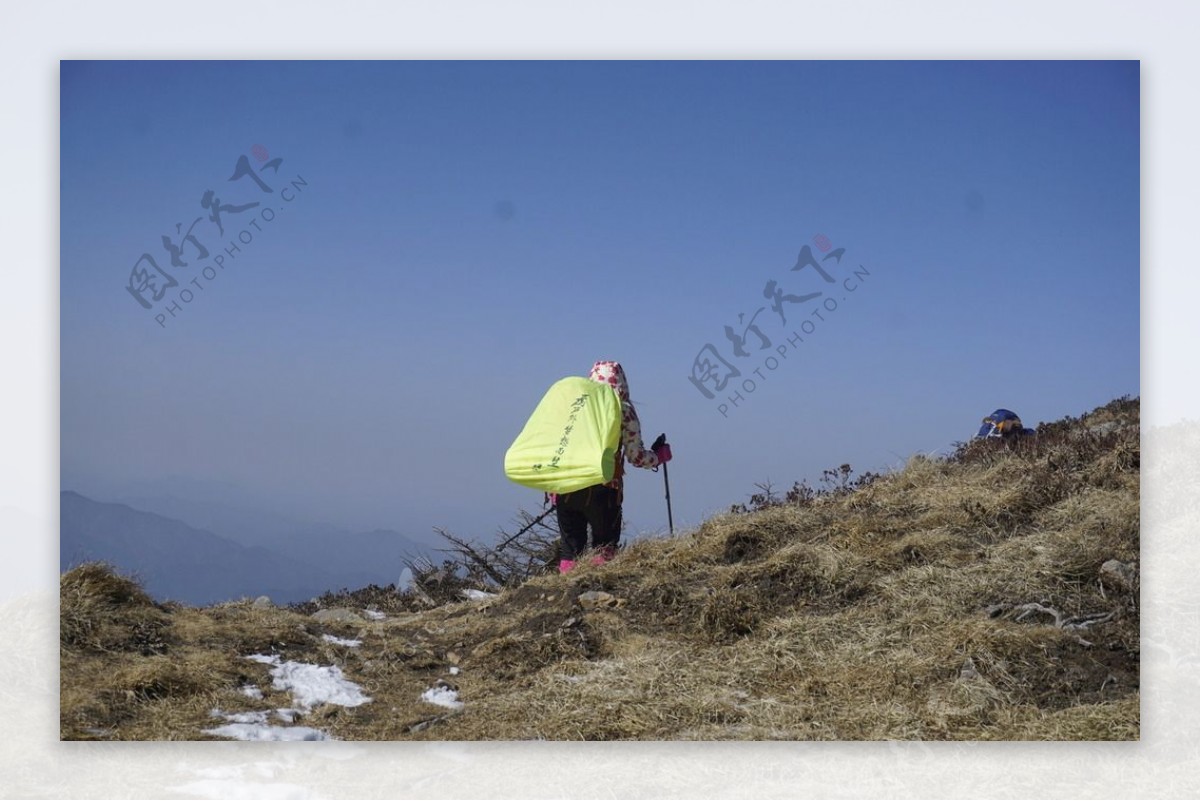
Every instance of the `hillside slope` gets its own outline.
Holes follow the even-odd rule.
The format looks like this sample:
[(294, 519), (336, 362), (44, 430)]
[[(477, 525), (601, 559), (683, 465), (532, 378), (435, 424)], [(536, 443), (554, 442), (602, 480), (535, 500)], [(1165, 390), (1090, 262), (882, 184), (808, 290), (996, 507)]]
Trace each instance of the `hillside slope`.
[(1037, 436), (1010, 447), (995, 441), (969, 443), (948, 460), (912, 459), (903, 469), (860, 487), (717, 517), (672, 539), (636, 542), (610, 564), (535, 578), (498, 595), (414, 612), (408, 599), (376, 588), (344, 597), (349, 608), (318, 616), (245, 602), (202, 609), (156, 605), (130, 582), (90, 564), (62, 577), (62, 736), (67, 739), (209, 739), (215, 710), (266, 719), (297, 704), (282, 677), (301, 663), (334, 666), (372, 700), (351, 705), (320, 703), (264, 736), (289, 736), (288, 725), (342, 739), (950, 739), (1129, 740), (1139, 738), (1139, 430), (1137, 400), (1120, 399), (1085, 416), (1042, 426)]

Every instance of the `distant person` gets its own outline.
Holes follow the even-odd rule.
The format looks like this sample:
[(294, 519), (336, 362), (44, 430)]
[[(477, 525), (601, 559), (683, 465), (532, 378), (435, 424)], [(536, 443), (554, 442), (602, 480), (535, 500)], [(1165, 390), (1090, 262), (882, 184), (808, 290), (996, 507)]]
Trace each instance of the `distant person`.
[(978, 438), (996, 438), (1004, 440), (1010, 440), (1025, 436), (1036, 434), (1034, 429), (1024, 428), (1020, 418), (1012, 411), (1002, 408), (996, 410), (982, 420), (982, 424), (976, 436)]
[(671, 460), (672, 456), (669, 444), (664, 443), (650, 450), (644, 446), (639, 418), (630, 400), (627, 380), (621, 365), (614, 361), (597, 361), (588, 376), (592, 381), (613, 386), (621, 402), (621, 432), (612, 481), (557, 495), (556, 510), (561, 539), (559, 570), (564, 574), (574, 567), (578, 558), (588, 547), (588, 529), (590, 525), (592, 546), (597, 552), (591, 563), (602, 564), (615, 557), (622, 526), (623, 474), (623, 460), (637, 467), (652, 469)]

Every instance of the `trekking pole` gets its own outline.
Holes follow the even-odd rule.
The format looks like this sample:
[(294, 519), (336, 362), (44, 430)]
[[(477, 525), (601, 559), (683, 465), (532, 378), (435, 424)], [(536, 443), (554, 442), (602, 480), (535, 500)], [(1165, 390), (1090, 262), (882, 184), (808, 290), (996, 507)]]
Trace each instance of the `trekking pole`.
[(496, 547), (496, 551), (499, 552), (507, 545), (523, 534), (535, 525), (540, 522), (556, 508), (552, 506), (540, 515), (514, 535)]
[[(667, 465), (665, 462), (660, 465), (663, 472), (665, 488), (665, 494), (668, 514), (669, 532), (673, 537), (673, 522)], [(667, 444), (665, 433), (662, 433), (655, 441), (652, 446), (652, 451), (660, 446)]]

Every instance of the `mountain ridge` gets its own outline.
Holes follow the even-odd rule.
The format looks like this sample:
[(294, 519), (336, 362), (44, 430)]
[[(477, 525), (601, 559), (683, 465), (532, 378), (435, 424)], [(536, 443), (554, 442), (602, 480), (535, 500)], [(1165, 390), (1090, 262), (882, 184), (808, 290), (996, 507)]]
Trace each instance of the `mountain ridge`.
[[(397, 580), (412, 542), (391, 542), (391, 532), (344, 537), (329, 543), (328, 550), (318, 551), (315, 563), (299, 541), (292, 547), (281, 537), (276, 547), (243, 544), (222, 535), (152, 511), (137, 509), (127, 503), (96, 501), (70, 489), (60, 493), (60, 572), (89, 561), (108, 561), (123, 571), (140, 577), (150, 595), (161, 600), (170, 599), (192, 604), (209, 604), (245, 597), (265, 595), (280, 603), (299, 602), (319, 595), (332, 585), (350, 587)], [(382, 569), (389, 556), (392, 569)]]

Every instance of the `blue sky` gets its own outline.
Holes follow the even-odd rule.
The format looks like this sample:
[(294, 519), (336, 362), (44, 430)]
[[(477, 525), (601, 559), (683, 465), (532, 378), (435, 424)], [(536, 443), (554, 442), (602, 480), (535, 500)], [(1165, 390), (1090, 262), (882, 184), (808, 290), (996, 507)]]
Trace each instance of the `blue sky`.
[[(648, 439), (667, 431), (676, 455), (669, 472), (676, 525), (690, 525), (739, 501), (765, 479), (784, 486), (840, 463), (878, 471), (971, 435), (981, 416), (1003, 405), (1032, 425), (1139, 392), (1139, 71), (1138, 62), (63, 62), (61, 70), (61, 486), (104, 500), (151, 489), (183, 491), (358, 528), (387, 527), (423, 537), (436, 525), (482, 540), (541, 497), (504, 479), (502, 455), (549, 383), (606, 357), (623, 362)], [(142, 252), (171, 268), (160, 238), (201, 217), (193, 231), (214, 257), (246, 230), (251, 238), (210, 281), (188, 247), (173, 290), (147, 311), (123, 287)], [(654, 533), (667, 525), (661, 476), (631, 469), (625, 511), (632, 532)], [(687, 380), (695, 357), (709, 343), (743, 373), (711, 401)], [(766, 306), (757, 319), (772, 348), (735, 357), (723, 328)], [(805, 244), (819, 256), (818, 234), (846, 253), (823, 264), (836, 282), (791, 268)], [(762, 295), (770, 279), (790, 294), (824, 293), (814, 301), (785, 305), (786, 326)], [(210, 188), (227, 204), (263, 204), (224, 216), (221, 236), (200, 201)], [(805, 320), (814, 327), (770, 372), (762, 364)], [(767, 375), (724, 417), (718, 409), (757, 366)], [(274, 192), (229, 178), (242, 155)], [(154, 316), (190, 285), (193, 299), (161, 327)], [(811, 317), (829, 299), (838, 309)]]

